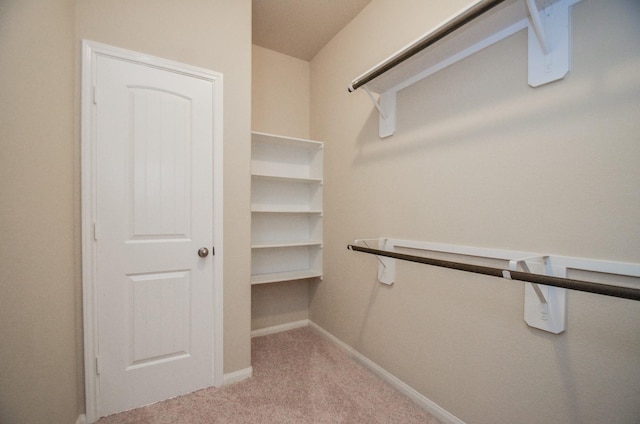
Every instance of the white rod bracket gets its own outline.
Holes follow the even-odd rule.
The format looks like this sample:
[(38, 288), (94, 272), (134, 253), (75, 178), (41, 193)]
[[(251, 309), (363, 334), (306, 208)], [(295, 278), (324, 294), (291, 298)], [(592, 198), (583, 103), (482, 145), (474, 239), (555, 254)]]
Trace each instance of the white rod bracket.
[(548, 55), (551, 51), (540, 14), (535, 2), (535, 0), (525, 0), (526, 5), (529, 12), (530, 20), (534, 31), (544, 54)]
[(397, 90), (388, 90), (381, 94), (377, 100), (366, 84), (363, 88), (373, 103), (379, 114), (379, 138), (385, 138), (394, 134), (396, 130), (396, 106)]
[(385, 138), (394, 134), (396, 130), (396, 115), (397, 93), (396, 91), (386, 91), (380, 95), (379, 102), (381, 111), (379, 119), (379, 138)]
[[(388, 285), (392, 285), (395, 280), (395, 266), (396, 260), (392, 258), (383, 256), (375, 255), (378, 262), (377, 273), (378, 282)], [(377, 239), (357, 239), (353, 242), (357, 245), (361, 244), (368, 248), (372, 248), (371, 243), (376, 243), (375, 249), (376, 248), (380, 250), (395, 251), (395, 247), (391, 239), (383, 238)]]
[[(524, 321), (531, 327), (540, 329), (554, 334), (558, 334), (564, 331), (566, 327), (566, 289), (531, 283), (525, 283), (524, 302)], [(509, 261), (509, 270), (516, 271), (519, 265), (524, 272), (533, 273), (540, 273), (546, 275), (566, 276), (566, 270), (560, 270), (561, 275), (552, 270), (548, 256), (540, 256), (517, 259)]]
[[(395, 280), (395, 268), (396, 260), (392, 258), (386, 257), (382, 257), (378, 256), (379, 261), (378, 270), (378, 281), (383, 284), (392, 285)], [(382, 250), (393, 251), (395, 250), (393, 243), (388, 239), (380, 239), (378, 245), (378, 249)]]
[(525, 0), (530, 14), (528, 29), (528, 52), (529, 58), (528, 62), (529, 86), (536, 87), (561, 79), (567, 75), (570, 69), (570, 7), (576, 2), (571, 0), (561, 0), (555, 3), (551, 4), (540, 10), (536, 6), (535, 0)]
[[(538, 259), (537, 257), (535, 258), (528, 258), (516, 260), (511, 260), (509, 264), (509, 269), (516, 272), (519, 265), (526, 273), (532, 273), (526, 261), (528, 259)], [(542, 305), (547, 305), (547, 300), (542, 292), (539, 285), (535, 283), (529, 283), (532, 287), (538, 297), (539, 301)], [(543, 260), (546, 260), (546, 257), (542, 257)]]
[(371, 100), (383, 119), (386, 119), (387, 117), (382, 108), (380, 104), (377, 100), (373, 95), (369, 89), (366, 85), (362, 87), (368, 95)]

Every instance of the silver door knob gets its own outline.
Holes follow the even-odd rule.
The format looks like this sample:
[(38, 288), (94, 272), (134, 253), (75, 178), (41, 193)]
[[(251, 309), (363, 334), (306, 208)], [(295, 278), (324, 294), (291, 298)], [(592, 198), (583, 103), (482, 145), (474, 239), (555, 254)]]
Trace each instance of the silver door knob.
[(203, 258), (208, 256), (209, 252), (208, 248), (204, 247), (203, 247), (198, 250), (198, 255)]

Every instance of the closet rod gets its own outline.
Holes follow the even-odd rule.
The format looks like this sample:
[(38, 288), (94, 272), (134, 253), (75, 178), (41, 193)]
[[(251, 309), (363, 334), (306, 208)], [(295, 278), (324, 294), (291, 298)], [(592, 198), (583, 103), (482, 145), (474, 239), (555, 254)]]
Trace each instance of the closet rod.
[(441, 26), (437, 28), (405, 49), (401, 51), (354, 80), (348, 88), (348, 92), (352, 92), (381, 75), (455, 31), (482, 15), (505, 0), (480, 0), (473, 5)]
[(469, 264), (411, 255), (383, 250), (375, 249), (350, 244), (346, 247), (352, 251), (356, 251), (413, 262), (452, 269), (521, 281), (592, 293), (609, 296), (640, 301), (640, 289), (609, 285), (545, 275), (526, 273), (528, 272), (505, 270), (498, 268)]

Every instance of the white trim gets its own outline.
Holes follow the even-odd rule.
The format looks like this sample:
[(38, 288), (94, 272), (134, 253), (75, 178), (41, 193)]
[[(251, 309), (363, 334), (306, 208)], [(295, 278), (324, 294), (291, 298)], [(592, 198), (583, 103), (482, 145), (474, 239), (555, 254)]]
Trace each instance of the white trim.
[(249, 367), (244, 369), (233, 372), (232, 373), (224, 374), (224, 381), (223, 386), (225, 386), (236, 383), (240, 382), (253, 376), (253, 367)]
[(213, 381), (215, 387), (221, 387), (224, 383), (224, 354), (223, 341), (224, 327), (223, 322), (224, 312), (223, 308), (224, 302), (224, 274), (223, 270), (224, 258), (223, 233), (224, 227), (223, 214), (224, 190), (223, 177), (224, 171), (223, 156), (224, 146), (223, 117), (223, 73), (213, 73), (214, 77), (214, 100), (213, 123), (214, 127), (213, 138), (213, 216), (213, 226), (214, 230), (213, 241), (215, 250), (213, 258), (214, 262), (214, 287), (213, 300), (214, 304), (213, 371)]
[(85, 414), (80, 414), (82, 415), (79, 415), (75, 423), (76, 424), (87, 424), (88, 422)]
[(281, 332), (288, 331), (293, 329), (305, 327), (309, 326), (310, 321), (307, 319), (297, 321), (264, 328), (251, 331), (251, 338), (264, 336)]
[(223, 371), (223, 250), (223, 75), (213, 71), (169, 60), (86, 40), (82, 40), (81, 114), (81, 139), (82, 271), (84, 340), (85, 402), (86, 415), (78, 417), (78, 423), (95, 422), (98, 418), (98, 381), (95, 371), (95, 359), (97, 355), (97, 300), (95, 290), (95, 246), (93, 232), (95, 217), (95, 158), (93, 145), (95, 141), (94, 133), (95, 111), (93, 104), (93, 88), (96, 77), (96, 59), (98, 55), (107, 56), (169, 70), (204, 79), (213, 83), (214, 101), (213, 125), (214, 209), (213, 213), (214, 229), (213, 240), (216, 251), (214, 258), (214, 290), (213, 383), (215, 387), (221, 387), (225, 382)]
[(383, 368), (366, 357), (312, 321), (309, 321), (309, 326), (316, 330), (327, 339), (332, 342), (379, 377), (407, 396), (423, 408), (445, 424), (465, 424), (464, 422), (453, 415), (390, 373)]
[(95, 248), (93, 233), (94, 229), (95, 205), (95, 179), (93, 173), (96, 166), (93, 150), (94, 134), (93, 123), (95, 119), (95, 110), (92, 106), (93, 100), (93, 82), (96, 76), (95, 55), (91, 44), (83, 40), (82, 51), (81, 132), (81, 179), (82, 225), (82, 273), (83, 301), (84, 345), (85, 399), (85, 405), (86, 421), (93, 423), (98, 419), (98, 383), (94, 363), (97, 353), (97, 300), (95, 290)]

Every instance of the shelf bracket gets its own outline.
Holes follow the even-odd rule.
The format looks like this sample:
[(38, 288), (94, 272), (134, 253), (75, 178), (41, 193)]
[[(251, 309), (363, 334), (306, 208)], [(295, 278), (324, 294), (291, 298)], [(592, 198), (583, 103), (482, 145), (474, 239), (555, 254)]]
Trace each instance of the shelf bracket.
[(363, 87), (375, 106), (379, 113), (379, 138), (385, 138), (394, 134), (396, 130), (396, 104), (397, 92), (395, 91), (389, 90), (381, 94), (377, 101), (367, 86), (363, 86)]
[[(383, 284), (392, 285), (395, 280), (395, 266), (396, 260), (392, 258), (378, 255), (376, 255), (378, 263), (377, 274), (378, 282)], [(371, 248), (368, 241), (377, 242), (377, 249), (388, 251), (395, 251), (394, 245), (390, 239), (381, 238), (379, 239), (363, 239), (355, 240), (355, 245), (362, 244), (367, 248)]]
[[(566, 289), (531, 283), (525, 283), (524, 302), (524, 321), (531, 327), (540, 329), (554, 334), (558, 334), (564, 331), (566, 326)], [(564, 275), (558, 275), (558, 270), (554, 271), (550, 264), (550, 259), (547, 255), (546, 256), (530, 257), (517, 259), (509, 261), (509, 271), (517, 271), (519, 266), (524, 272), (532, 273), (532, 268), (536, 272), (548, 275), (562, 276), (566, 278), (566, 269), (561, 269), (559, 272)]]
[(525, 0), (527, 8), (529, 12), (530, 21), (541, 48), (544, 54), (547, 55), (551, 52), (544, 28), (544, 25), (540, 16), (540, 13), (534, 0)]
[(529, 14), (528, 37), (528, 82), (530, 86), (537, 87), (564, 78), (568, 73), (570, 69), (570, 8), (576, 0), (561, 0), (550, 4), (538, 10), (535, 0), (525, 0)]
[(380, 114), (382, 118), (386, 119), (387, 117), (380, 104), (376, 98), (373, 95), (369, 89), (368, 86), (364, 85), (363, 88), (369, 97)]
[[(392, 285), (395, 280), (395, 259), (387, 257), (376, 256), (379, 260), (378, 271), (378, 281), (383, 284)], [(380, 239), (378, 248), (382, 250), (395, 251), (394, 246), (389, 239)]]

